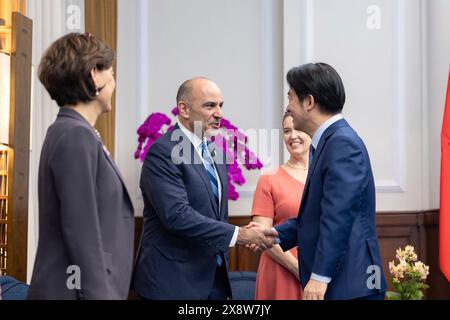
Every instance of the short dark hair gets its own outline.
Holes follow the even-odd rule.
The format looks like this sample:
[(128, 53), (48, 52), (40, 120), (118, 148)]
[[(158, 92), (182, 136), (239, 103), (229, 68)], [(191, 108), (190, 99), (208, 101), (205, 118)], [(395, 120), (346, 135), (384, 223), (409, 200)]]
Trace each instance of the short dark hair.
[(342, 111), (345, 101), (345, 89), (341, 78), (334, 68), (325, 63), (309, 63), (291, 69), (287, 74), (287, 81), (291, 89), (293, 89), (302, 102), (308, 95), (312, 95), (319, 106), (320, 111), (326, 114), (336, 114)]
[(90, 74), (91, 70), (96, 69), (100, 71), (109, 69), (113, 64), (115, 57), (114, 51), (106, 44), (102, 41), (97, 39), (89, 33), (82, 34), (78, 33), (70, 33), (56, 40), (47, 50), (41, 60), (38, 72), (39, 79), (49, 93), (52, 99), (56, 101), (59, 106), (72, 105), (82, 102), (86, 103), (95, 100), (97, 89)]
[(177, 93), (176, 100), (177, 104), (181, 101), (186, 101), (190, 103), (191, 101), (192, 90), (193, 88), (192, 83), (192, 79), (188, 80), (186, 80), (179, 88)]

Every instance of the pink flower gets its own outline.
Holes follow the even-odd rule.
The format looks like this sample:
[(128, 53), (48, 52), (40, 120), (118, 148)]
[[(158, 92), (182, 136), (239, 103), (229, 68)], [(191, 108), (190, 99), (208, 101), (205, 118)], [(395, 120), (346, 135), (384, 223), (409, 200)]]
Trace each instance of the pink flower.
[[(144, 160), (147, 152), (151, 144), (163, 134), (162, 129), (163, 125), (171, 125), (171, 120), (165, 114), (161, 113), (152, 113), (137, 130), (138, 138), (138, 146), (134, 156), (138, 159)], [(142, 147), (145, 142), (147, 143), (143, 149)]]
[[(222, 117), (221, 123), (221, 127), (226, 130), (226, 136), (219, 134), (211, 140), (223, 151), (227, 158), (228, 168), (228, 199), (235, 200), (239, 199), (239, 194), (236, 190), (236, 185), (244, 185), (246, 181), (242, 173), (241, 164), (248, 170), (262, 169), (263, 165), (255, 154), (247, 148), (248, 137), (228, 120)], [(162, 113), (152, 113), (142, 124), (137, 130), (138, 138), (138, 145), (134, 155), (135, 159), (139, 159), (143, 162), (151, 145), (165, 133), (171, 131), (174, 127), (171, 123), (171, 119), (166, 115)], [(178, 116), (179, 112), (176, 106), (171, 111), (171, 115)], [(164, 130), (165, 125), (167, 128)]]

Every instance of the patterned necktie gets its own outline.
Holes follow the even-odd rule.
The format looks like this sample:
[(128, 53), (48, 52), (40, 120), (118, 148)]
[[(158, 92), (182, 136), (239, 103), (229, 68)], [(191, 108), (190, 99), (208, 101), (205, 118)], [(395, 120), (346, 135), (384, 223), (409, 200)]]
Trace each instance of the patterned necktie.
[(312, 161), (313, 163), (315, 149), (311, 143), (310, 147), (309, 160), (309, 167), (313, 166), (312, 165)]
[(205, 142), (202, 142), (201, 146), (202, 152), (203, 163), (209, 177), (212, 190), (216, 199), (217, 203), (219, 202), (218, 181), (218, 180), (214, 167), (214, 163), (211, 156), (209, 151)]
[[(214, 168), (214, 164), (212, 158), (205, 142), (203, 141), (201, 145), (203, 162), (204, 165), (209, 177), (212, 190), (216, 199), (217, 203), (219, 203), (218, 181), (216, 173)], [(216, 255), (216, 262), (217, 266), (221, 266), (223, 261), (222, 258), (218, 252)]]

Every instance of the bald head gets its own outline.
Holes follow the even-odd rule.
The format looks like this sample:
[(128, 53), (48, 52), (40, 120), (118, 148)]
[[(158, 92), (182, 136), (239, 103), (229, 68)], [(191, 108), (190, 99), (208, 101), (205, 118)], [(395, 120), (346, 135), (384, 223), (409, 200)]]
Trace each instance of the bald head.
[(197, 77), (187, 80), (179, 87), (176, 98), (177, 104), (181, 101), (185, 101), (189, 103), (192, 103), (192, 99), (193, 93), (195, 88), (202, 87), (206, 84), (209, 83), (207, 84), (213, 85), (218, 88), (216, 84), (212, 81), (209, 79), (205, 77)]
[(220, 121), (222, 117), (222, 109), (223, 103), (222, 92), (218, 86), (212, 81), (204, 77), (198, 77), (185, 81), (180, 87), (177, 94), (177, 104), (179, 113), (178, 117), (180, 122), (188, 129), (194, 133), (194, 123), (197, 122), (201, 124), (202, 132), (199, 136), (206, 133), (209, 135), (214, 135), (220, 127)]

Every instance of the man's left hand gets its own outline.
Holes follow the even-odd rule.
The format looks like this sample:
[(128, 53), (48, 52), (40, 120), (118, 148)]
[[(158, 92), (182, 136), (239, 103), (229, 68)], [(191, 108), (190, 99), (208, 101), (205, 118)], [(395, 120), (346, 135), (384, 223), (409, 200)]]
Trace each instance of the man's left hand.
[(328, 286), (326, 283), (311, 279), (310, 279), (305, 288), (304, 287), (303, 298), (305, 300), (324, 300), (324, 297)]

